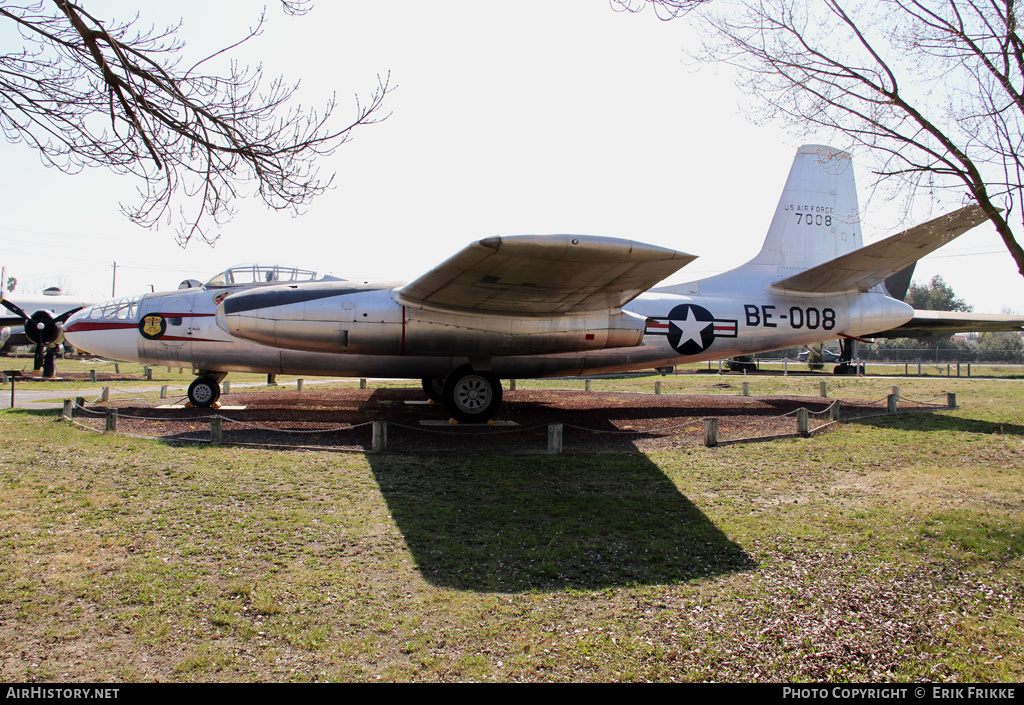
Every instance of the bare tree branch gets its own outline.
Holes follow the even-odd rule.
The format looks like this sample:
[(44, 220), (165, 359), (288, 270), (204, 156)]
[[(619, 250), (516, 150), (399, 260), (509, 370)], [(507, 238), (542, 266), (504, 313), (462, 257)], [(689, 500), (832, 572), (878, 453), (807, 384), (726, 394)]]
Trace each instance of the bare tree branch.
[[(182, 44), (176, 37), (179, 27), (139, 29), (139, 17), (108, 23), (89, 13), (80, 0), (38, 0), (21, 2), (5, 1), (0, 7), (0, 18), (15, 23), (24, 42), (20, 48), (0, 54), (0, 128), (9, 142), (24, 143), (39, 152), (45, 164), (72, 174), (96, 165), (141, 179), (138, 203), (121, 207), (131, 220), (146, 227), (174, 221), (181, 245), (196, 237), (211, 243), (218, 239), (214, 228), (233, 215), (233, 202), (251, 187), (270, 208), (297, 212), (330, 186), (333, 177), (321, 177), (315, 162), (349, 140), (354, 129), (387, 118), (380, 111), (390, 88), (388, 77), (380, 77), (366, 102), (356, 99), (354, 118), (342, 126), (335, 125), (333, 96), (318, 113), (293, 102), (299, 84), (287, 84), (281, 77), (266, 81), (260, 66), (251, 69), (232, 62), (225, 76), (200, 71), (214, 57), (226, 53), (261, 33), (264, 17), (238, 42), (182, 69)], [(309, 0), (281, 0), (285, 13), (301, 15), (311, 10)]]
[(650, 5), (659, 18), (665, 21), (683, 16), (699, 5), (711, 0), (609, 0), (612, 9), (618, 12), (627, 12), (634, 13), (642, 11), (646, 6)]
[(702, 13), (709, 29), (700, 59), (726, 62), (739, 68), (742, 85), (764, 109), (764, 116), (803, 130), (845, 135), (853, 145), (867, 146), (878, 158), (877, 175), (903, 184), (911, 195), (919, 189), (963, 191), (986, 210), (1024, 277), (1024, 253), (1012, 229), (1024, 223), (1024, 43), (1018, 32), (1015, 0), (797, 0), (742, 0)]

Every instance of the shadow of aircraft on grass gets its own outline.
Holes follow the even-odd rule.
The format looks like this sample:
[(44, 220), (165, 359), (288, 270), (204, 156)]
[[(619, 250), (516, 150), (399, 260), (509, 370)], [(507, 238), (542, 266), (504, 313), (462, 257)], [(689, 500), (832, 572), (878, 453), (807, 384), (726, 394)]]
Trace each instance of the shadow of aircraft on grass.
[(636, 584), (663, 584), (709, 577), (754, 568), (755, 562), (671, 483), (661, 470), (642, 454), (609, 454), (574, 457), (451, 456), (430, 458), (386, 455), (369, 457), (374, 476), (423, 577), (436, 586), (484, 592), (519, 592), (533, 590), (590, 589)]

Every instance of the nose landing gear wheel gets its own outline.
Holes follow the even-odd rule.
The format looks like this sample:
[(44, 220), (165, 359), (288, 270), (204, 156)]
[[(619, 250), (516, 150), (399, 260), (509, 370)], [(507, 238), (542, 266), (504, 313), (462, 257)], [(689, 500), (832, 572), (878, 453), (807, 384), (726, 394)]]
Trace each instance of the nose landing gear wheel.
[(502, 399), (502, 390), (500, 379), (491, 372), (476, 372), (470, 366), (466, 365), (455, 370), (445, 379), (443, 387), (443, 402), (447, 411), (455, 420), (465, 423), (484, 423), (489, 420), (496, 414)]
[(219, 398), (221, 392), (220, 385), (215, 381), (209, 378), (203, 377), (197, 377), (190, 385), (187, 392), (189, 400), (193, 406), (201, 408), (211, 407)]

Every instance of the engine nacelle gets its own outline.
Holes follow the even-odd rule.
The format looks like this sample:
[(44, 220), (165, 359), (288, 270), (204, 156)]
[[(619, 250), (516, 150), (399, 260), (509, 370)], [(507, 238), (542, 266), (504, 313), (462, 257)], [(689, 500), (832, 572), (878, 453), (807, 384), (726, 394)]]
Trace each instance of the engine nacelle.
[(232, 336), (270, 346), (304, 351), (372, 355), (481, 356), (532, 355), (573, 352), (640, 345), (645, 327), (645, 318), (619, 310), (550, 317), (457, 313), (439, 309), (406, 307), (396, 301), (390, 288), (375, 289), (349, 283), (333, 283), (271, 287), (230, 295), (218, 307), (217, 324)]

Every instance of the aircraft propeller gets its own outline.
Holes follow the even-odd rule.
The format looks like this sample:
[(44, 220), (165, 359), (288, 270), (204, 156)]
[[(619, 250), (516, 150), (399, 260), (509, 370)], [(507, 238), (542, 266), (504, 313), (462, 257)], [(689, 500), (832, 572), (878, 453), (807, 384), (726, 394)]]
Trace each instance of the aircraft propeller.
[(0, 299), (0, 304), (23, 320), (25, 336), (35, 345), (34, 360), (34, 367), (36, 371), (43, 370), (43, 377), (52, 377), (54, 373), (54, 361), (56, 354), (56, 348), (63, 340), (63, 327), (68, 318), (84, 307), (79, 307), (68, 311), (58, 316), (47, 310), (38, 310), (30, 315), (14, 303), (5, 299)]

